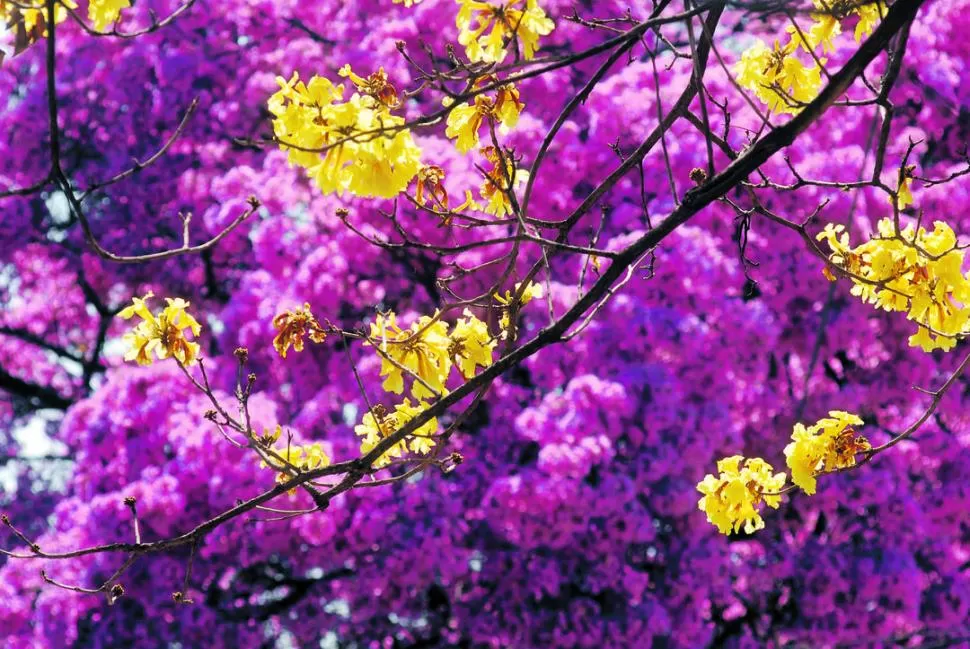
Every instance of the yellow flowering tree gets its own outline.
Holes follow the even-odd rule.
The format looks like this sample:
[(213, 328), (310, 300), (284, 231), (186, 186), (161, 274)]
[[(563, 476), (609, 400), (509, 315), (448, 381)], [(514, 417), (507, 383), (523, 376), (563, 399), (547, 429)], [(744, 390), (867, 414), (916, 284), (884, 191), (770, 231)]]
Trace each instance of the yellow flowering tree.
[[(445, 227), (482, 225), (475, 212), (518, 223), (514, 250), (524, 241), (545, 245), (544, 260), (558, 245), (587, 259), (600, 277), (597, 286), (616, 280), (615, 264), (601, 265), (610, 252), (548, 240), (526, 218), (532, 177), (513, 149), (498, 140), (516, 127), (526, 106), (514, 77), (494, 70), (505, 61), (529, 62), (555, 26), (536, 0), (517, 0), (502, 4), (473, 0), (457, 0), (458, 40), (471, 67), (464, 92), (445, 92), (442, 111), (433, 119), (410, 121), (403, 116), (405, 97), (382, 66), (364, 77), (346, 64), (337, 71), (344, 84), (320, 76), (277, 78), (279, 89), (267, 99), (275, 140), (292, 165), (303, 168), (323, 193), (383, 198), (406, 197), (417, 207), (437, 215)], [(523, 308), (545, 292), (534, 278), (538, 265), (524, 281), (503, 289), (501, 281), (476, 299), (460, 300), (429, 315), (416, 315), (403, 327), (394, 311), (378, 312), (366, 332), (322, 325), (308, 304), (275, 315), (273, 345), (282, 360), (290, 349), (302, 353), (306, 339), (323, 346), (332, 337), (362, 343), (379, 360), (382, 391), (392, 395), (410, 394), (391, 408), (369, 402), (355, 430), (370, 470), (390, 468), (397, 463), (434, 461), (453, 427), (442, 430), (434, 411), (456, 393), (464, 394), (490, 370), (501, 347), (512, 350), (517, 338), (515, 320)], [(869, 240), (853, 248), (843, 226), (829, 223), (816, 238), (829, 244), (827, 277), (838, 271), (853, 282), (852, 294), (886, 311), (902, 311), (918, 325), (909, 343), (927, 350), (952, 348), (970, 329), (970, 283), (962, 271), (963, 252), (951, 227), (938, 220), (931, 231), (919, 225), (900, 225), (900, 212), (912, 205), (913, 166), (903, 165), (889, 202), (894, 214), (882, 220)], [(702, 495), (699, 506), (721, 533), (754, 532), (765, 526), (761, 507), (778, 508), (783, 494), (796, 488), (813, 495), (820, 475), (855, 468), (886, 446), (874, 448), (856, 430), (864, 421), (852, 413), (833, 411), (809, 427), (797, 422), (784, 454), (794, 485), (762, 458), (726, 457), (696, 486)], [(825, 85), (825, 57), (844, 46), (840, 37), (846, 24), (854, 23), (855, 41), (871, 35), (889, 9), (881, 2), (849, 3), (816, 0), (808, 26), (793, 18), (770, 47), (759, 41), (742, 53), (734, 69), (738, 86), (750, 91), (771, 113), (797, 115), (817, 100)], [(174, 357), (185, 372), (200, 359), (200, 327), (181, 298), (169, 298), (164, 310), (152, 314), (146, 303), (150, 293), (119, 313), (124, 318), (142, 318), (126, 338), (131, 348), (125, 357), (142, 364)], [(262, 466), (275, 470), (280, 486), (297, 480), (316, 499), (319, 485), (300, 476), (328, 471), (332, 461), (319, 442), (297, 443), (290, 434), (281, 441), (281, 427), (260, 436), (219, 406), (209, 418), (236, 432), (257, 452)], [(451, 205), (443, 166), (426, 161), (411, 131), (415, 126), (444, 122), (444, 134), (460, 153), (480, 152), (482, 181), (476, 201), (468, 188), (462, 205)], [(91, 4), (89, 16), (99, 30), (118, 20), (127, 0), (107, 0)], [(372, 243), (383, 246), (439, 248), (407, 239), (394, 245), (353, 230)], [(244, 413), (254, 377), (243, 382), (241, 369), (237, 395)], [(201, 380), (190, 377), (218, 405), (203, 371)], [(756, 204), (759, 212), (783, 224), (789, 223)], [(703, 185), (708, 175), (700, 170), (690, 178)], [(410, 9), (419, 0), (394, 0)], [(236, 350), (242, 368), (249, 352)], [(21, 12), (24, 20), (38, 21), (38, 15)], [(352, 228), (346, 208), (337, 213)], [(461, 317), (448, 314), (461, 307)]]
[[(344, 407), (342, 425), (355, 433), (359, 456), (331, 458), (327, 429), (306, 437), (279, 425), (257, 434), (248, 406), (260, 379), (248, 368), (249, 349), (239, 347), (232, 395), (211, 385), (202, 350), (217, 351), (220, 340), (206, 339), (186, 300), (174, 296), (153, 312), (148, 293), (117, 313), (124, 321), (138, 319), (124, 336), (125, 359), (143, 365), (171, 360), (212, 407), (205, 415), (229, 444), (248, 451), (265, 470), (267, 489), (184, 536), (123, 546), (132, 555), (201, 541), (218, 524), (257, 509), (283, 494), (306, 495), (313, 507), (282, 512), (294, 516), (325, 510), (336, 497), (356, 487), (395, 483), (430, 467), (451, 470), (461, 455), (444, 456), (449, 440), (499, 375), (543, 349), (582, 336), (594, 318), (629, 281), (653, 279), (661, 243), (675, 230), (715, 201), (738, 213), (740, 266), (746, 266), (745, 236), (755, 215), (826, 244), (826, 273), (850, 279), (854, 296), (887, 312), (904, 312), (917, 328), (909, 343), (927, 351), (952, 349), (970, 332), (969, 287), (956, 232), (945, 222), (911, 218), (914, 182), (927, 184), (904, 159), (893, 190), (879, 178), (886, 152), (867, 183), (804, 179), (789, 158), (790, 179), (775, 183), (762, 165), (808, 128), (830, 107), (881, 106), (887, 116), (892, 67), (872, 97), (846, 100), (844, 93), (882, 51), (901, 56), (900, 34), (918, 7), (906, 2), (814, 2), (810, 25), (793, 16), (768, 42), (760, 41), (741, 54), (731, 71), (758, 118), (732, 123), (733, 104), (715, 97), (703, 80), (724, 6), (714, 3), (669, 16), (660, 2), (651, 18), (610, 20), (571, 15), (556, 18), (611, 35), (593, 48), (569, 54), (540, 0), (459, 0), (452, 7), (459, 36), (444, 56), (420, 62), (404, 41), (396, 46), (413, 73), (393, 78), (382, 65), (363, 73), (348, 66), (303, 78), (284, 60), (266, 104), (268, 140), (234, 140), (240, 145), (278, 147), (326, 199), (325, 208), (354, 234), (409, 268), (427, 264), (422, 312), (406, 313), (401, 295), (379, 289), (362, 313), (334, 314), (310, 305), (261, 314), (258, 326), (272, 331), (274, 373), (323, 358), (357, 382), (359, 400)], [(753, 533), (765, 527), (764, 513), (797, 489), (812, 496), (822, 475), (855, 469), (917, 430), (969, 361), (933, 394), (934, 402), (917, 424), (876, 447), (858, 432), (863, 418), (837, 409), (810, 426), (797, 423), (783, 452), (793, 482), (762, 458), (731, 454), (697, 484), (700, 510), (722, 534)], [(577, 196), (548, 196), (538, 177), (564, 129), (583, 140), (591, 128), (576, 113), (612, 68), (637, 59), (647, 41), (670, 47), (671, 68), (686, 58), (690, 80), (669, 112), (655, 71), (656, 123), (633, 150), (611, 144), (617, 166), (575, 185)], [(814, 239), (804, 227), (771, 211), (760, 190), (794, 191), (805, 186), (887, 190), (891, 210), (865, 242), (853, 247), (845, 225), (829, 224)], [(211, 275), (211, 249), (248, 217), (275, 218), (253, 198), (245, 214), (201, 244), (193, 244), (189, 215), (183, 215), (182, 243), (172, 249), (129, 257), (102, 248), (86, 209), (94, 202), (61, 167), (55, 60), (49, 59), (51, 169), (42, 187), (54, 183), (93, 250), (107, 262), (155, 262), (200, 252)], [(585, 79), (532, 150), (517, 151), (510, 136), (535, 100), (529, 80), (571, 67)], [(47, 30), (52, 52), (57, 28), (77, 8), (67, 0), (46, 8), (34, 1), (0, 5), (0, 17), (36, 41)], [(136, 7), (128, 0), (91, 0), (84, 26), (109, 37)], [(612, 189), (636, 187), (636, 225), (616, 234), (605, 197)], [(663, 220), (652, 220), (650, 179), (642, 167), (653, 150), (671, 192)], [(453, 145), (475, 180), (456, 190), (465, 202), (450, 201), (446, 158), (426, 153)], [(673, 148), (672, 125), (681, 120), (705, 136), (697, 152)], [(848, 30), (869, 41), (838, 70), (828, 70), (826, 58), (846, 46)], [(697, 154), (707, 166), (686, 172), (670, 160)], [(388, 199), (362, 218), (354, 214), (362, 198)], [(138, 163), (103, 182), (125, 181), (149, 163)], [(182, 126), (148, 162), (158, 159), (181, 134)], [(793, 116), (783, 126), (770, 125), (770, 113)], [(718, 111), (725, 132), (715, 135), (711, 113)], [(292, 357), (306, 351), (306, 339), (315, 346), (314, 359)], [(420, 0), (393, 0), (402, 10), (416, 8)], [(556, 287), (544, 305), (532, 304), (546, 297), (543, 284)], [(663, 55), (646, 47), (645, 54), (655, 65)], [(744, 131), (743, 146), (733, 136), (732, 125)], [(670, 41), (664, 24), (682, 30)], [(429, 211), (437, 228), (422, 229)], [(205, 321), (218, 331), (223, 324), (214, 316)], [(676, 277), (688, 287), (695, 277)]]

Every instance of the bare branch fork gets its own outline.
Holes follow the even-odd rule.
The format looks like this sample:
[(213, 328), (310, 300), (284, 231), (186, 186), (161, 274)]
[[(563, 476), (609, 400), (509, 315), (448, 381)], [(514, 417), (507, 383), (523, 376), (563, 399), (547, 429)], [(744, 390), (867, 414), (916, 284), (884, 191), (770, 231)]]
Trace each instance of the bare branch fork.
[[(185, 254), (201, 253), (215, 246), (233, 230), (254, 214), (260, 206), (259, 200), (252, 196), (248, 199), (249, 207), (219, 232), (203, 243), (193, 246), (189, 244), (187, 230), (188, 222), (183, 220), (184, 230), (182, 245), (177, 248), (148, 254), (128, 256), (116, 254), (103, 248), (95, 235), (81, 202), (93, 189), (123, 180), (159, 158), (171, 145), (184, 129), (188, 119), (195, 110), (196, 102), (191, 105), (173, 135), (158, 152), (142, 163), (137, 161), (135, 166), (98, 185), (89, 189), (79, 197), (63, 169), (61, 161), (56, 75), (56, 41), (55, 10), (58, 0), (46, 0), (48, 35), (46, 42), (46, 68), (50, 141), (51, 170), (49, 178), (64, 194), (68, 201), (72, 216), (78, 220), (88, 243), (98, 256), (113, 262), (130, 264), (161, 260)], [(147, 31), (153, 31), (174, 19), (193, 4), (195, 0), (189, 0), (166, 20), (155, 25)]]

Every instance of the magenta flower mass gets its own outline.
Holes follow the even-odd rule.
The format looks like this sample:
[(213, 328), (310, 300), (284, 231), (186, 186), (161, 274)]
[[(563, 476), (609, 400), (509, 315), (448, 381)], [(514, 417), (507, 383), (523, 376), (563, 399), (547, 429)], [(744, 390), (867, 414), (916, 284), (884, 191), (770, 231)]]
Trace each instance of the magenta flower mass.
[(963, 257), (970, 242), (970, 0), (596, 0), (242, 0), (0, 0), (0, 413), (0, 646), (7, 648), (623, 649), (917, 647), (970, 647), (970, 266)]

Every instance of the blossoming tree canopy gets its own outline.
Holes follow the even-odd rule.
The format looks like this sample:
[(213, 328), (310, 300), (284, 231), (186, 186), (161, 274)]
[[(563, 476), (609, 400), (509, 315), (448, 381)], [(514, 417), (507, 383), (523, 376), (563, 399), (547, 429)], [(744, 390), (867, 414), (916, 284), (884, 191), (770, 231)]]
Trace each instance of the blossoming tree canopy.
[(0, 0), (0, 300), (0, 634), (3, 647), (753, 647), (930, 646), (964, 646), (970, 609), (968, 355), (970, 276), (963, 260), (969, 235), (967, 0), (807, 0), (792, 3), (521, 0), (198, 1), (194, 0)]

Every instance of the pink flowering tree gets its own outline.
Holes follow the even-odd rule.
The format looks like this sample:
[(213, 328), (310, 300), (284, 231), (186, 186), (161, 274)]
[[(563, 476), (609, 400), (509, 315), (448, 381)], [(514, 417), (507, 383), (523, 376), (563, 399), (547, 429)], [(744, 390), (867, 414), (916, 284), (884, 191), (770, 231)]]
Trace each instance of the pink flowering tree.
[(966, 418), (970, 285), (966, 272), (970, 55), (965, 37), (970, 5), (962, 0), (815, 0), (805, 3), (413, 0), (343, 2), (144, 0), (0, 0), (1, 33), (0, 311), (0, 634), (8, 647), (730, 647), (959, 646), (970, 643), (970, 419)]

